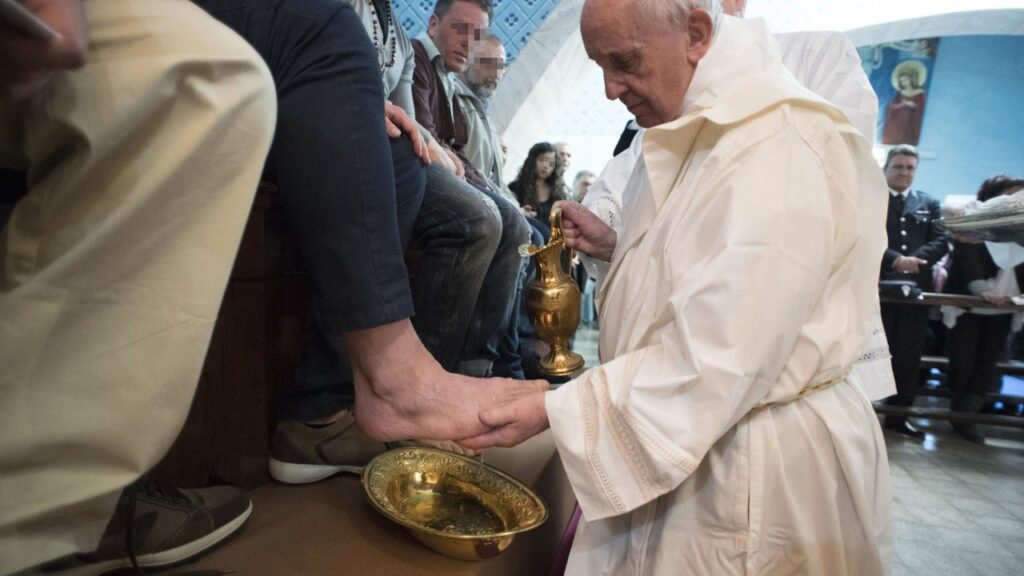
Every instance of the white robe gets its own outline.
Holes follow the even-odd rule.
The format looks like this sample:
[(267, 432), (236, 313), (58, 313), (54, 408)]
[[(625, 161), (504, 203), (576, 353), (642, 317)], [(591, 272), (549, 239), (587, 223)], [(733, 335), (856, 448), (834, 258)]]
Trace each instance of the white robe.
[[(647, 131), (640, 161), (628, 183), (622, 230), (607, 278), (601, 286), (601, 365), (545, 397), (554, 439), (583, 512), (566, 573), (583, 575), (674, 574), (811, 574), (887, 574), (892, 550), (887, 458), (877, 418), (850, 369), (861, 350), (874, 310), (879, 259), (884, 248), (885, 197), (873, 193), (882, 178), (866, 142), (836, 109), (805, 89), (782, 67), (777, 51), (761, 22), (723, 18), (688, 90), (681, 119)], [(801, 389), (838, 380), (838, 384), (797, 399)], [(755, 405), (793, 401), (753, 412)]]
[[(850, 40), (842, 33), (831, 31), (781, 33), (774, 37), (780, 51), (783, 66), (805, 87), (839, 108), (869, 142), (874, 142), (878, 100), (862, 67), (860, 58)], [(628, 149), (612, 159), (589, 191), (583, 203), (616, 231), (620, 231), (623, 191), (641, 154), (643, 130)], [(855, 366), (859, 379), (870, 400), (879, 400), (895, 394), (896, 390), (888, 344), (880, 316), (880, 309), (876, 302), (876, 312), (865, 347)], [(580, 254), (587, 271), (600, 282), (607, 270), (607, 264)], [(875, 192), (887, 199), (888, 188), (883, 181)]]

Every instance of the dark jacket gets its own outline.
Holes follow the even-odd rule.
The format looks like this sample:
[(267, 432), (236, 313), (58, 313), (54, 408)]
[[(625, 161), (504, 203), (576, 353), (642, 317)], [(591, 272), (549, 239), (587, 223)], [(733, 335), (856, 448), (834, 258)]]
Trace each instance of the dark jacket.
[[(888, 239), (888, 246), (883, 256), (881, 274), (883, 279), (914, 279), (922, 290), (929, 291), (933, 289), (931, 267), (941, 259), (948, 251), (948, 235), (941, 219), (940, 203), (922, 191), (910, 190), (902, 211), (896, 211), (896, 199), (890, 194), (886, 227)], [(918, 275), (899, 274), (893, 271), (892, 266), (899, 256), (913, 256), (928, 261), (927, 266), (922, 266)]]
[(417, 122), (430, 132), (442, 145), (454, 151), (464, 165), (467, 181), (484, 190), (492, 189), (487, 179), (474, 166), (462, 151), (468, 139), (467, 126), (457, 99), (453, 101), (448, 98), (438, 73), (423, 44), (417, 39), (412, 39), (411, 43), (414, 49), (415, 65), (412, 90)]
[[(994, 278), (1000, 270), (993, 260), (985, 244), (971, 244), (959, 242), (954, 242), (954, 250), (951, 258), (952, 262), (950, 267), (949, 276), (945, 286), (944, 292), (952, 294), (972, 294), (968, 287), (971, 282)], [(1014, 267), (1015, 276), (1019, 286), (1024, 287), (1024, 262)]]

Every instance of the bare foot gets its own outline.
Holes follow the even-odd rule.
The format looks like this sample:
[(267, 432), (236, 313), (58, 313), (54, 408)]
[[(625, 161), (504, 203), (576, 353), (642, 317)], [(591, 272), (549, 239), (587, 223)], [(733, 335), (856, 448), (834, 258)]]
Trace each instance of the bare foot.
[(442, 368), (423, 346), (407, 319), (387, 325), (346, 334), (346, 346), (352, 359), (356, 399), (356, 421), (366, 434), (379, 441), (394, 441), (412, 438), (427, 440), (455, 440), (481, 435), (490, 429), (480, 421), (479, 411), (502, 405), (530, 392), (547, 389), (546, 381), (520, 381), (500, 378), (480, 379), (449, 373)]

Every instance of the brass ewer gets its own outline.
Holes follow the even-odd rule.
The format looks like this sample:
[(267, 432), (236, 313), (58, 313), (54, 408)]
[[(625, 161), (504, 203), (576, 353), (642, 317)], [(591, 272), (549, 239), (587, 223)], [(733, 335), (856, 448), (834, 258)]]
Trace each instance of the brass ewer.
[(563, 253), (567, 250), (563, 236), (561, 210), (555, 207), (550, 214), (551, 235), (547, 244), (541, 247), (525, 244), (520, 251), (533, 257), (537, 270), (536, 278), (526, 287), (525, 303), (530, 320), (538, 336), (550, 346), (550, 352), (540, 360), (540, 371), (551, 376), (566, 376), (583, 367), (584, 358), (568, 349), (568, 342), (580, 323), (580, 292), (576, 283), (563, 265)]

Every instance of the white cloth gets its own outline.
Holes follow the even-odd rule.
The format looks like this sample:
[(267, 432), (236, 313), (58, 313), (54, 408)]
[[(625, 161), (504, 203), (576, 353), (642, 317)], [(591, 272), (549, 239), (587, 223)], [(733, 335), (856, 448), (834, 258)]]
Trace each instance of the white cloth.
[(276, 113), (273, 83), (265, 64), (247, 43), (187, 0), (104, 0), (84, 3), (90, 46), (87, 64), (77, 71), (55, 74), (40, 95), (21, 105), (0, 104), (0, 166), (28, 170), (28, 190), (10, 215), (0, 243), (0, 575), (67, 554), (94, 550), (122, 488), (158, 463), (184, 425), (222, 298), (271, 139)]
[[(887, 574), (891, 552), (890, 500), (885, 446), (873, 409), (849, 372), (870, 327), (876, 299), (877, 269), (884, 247), (885, 196), (876, 192), (884, 183), (867, 143), (836, 109), (800, 86), (781, 66), (774, 43), (760, 22), (723, 18), (688, 90), (681, 119), (647, 131), (640, 163), (628, 187), (621, 234), (600, 298), (602, 364), (545, 396), (555, 442), (583, 512), (566, 573), (579, 575), (740, 574)], [(793, 399), (807, 387), (839, 380), (835, 385), (783, 405), (751, 413), (754, 406)]]
[[(783, 66), (804, 86), (839, 108), (869, 142), (874, 142), (878, 100), (863, 70), (859, 56), (849, 40), (839, 32), (820, 31), (781, 34), (774, 37), (780, 48)], [(640, 156), (643, 134), (642, 129), (634, 139), (630, 147), (612, 159), (592, 186), (582, 203), (619, 233), (621, 224), (622, 194)], [(896, 393), (895, 381), (892, 371), (888, 345), (880, 316), (880, 306), (876, 303), (876, 316), (868, 344), (855, 368), (861, 376), (858, 380), (871, 400), (883, 399)], [(608, 269), (608, 265), (581, 253), (581, 260), (590, 275), (600, 283)], [(888, 187), (884, 182), (877, 192), (882, 196)]]
[(984, 242), (995, 264), (1002, 269), (1011, 269), (1024, 261), (1024, 247), (1016, 243), (1008, 242), (997, 243), (995, 242)]

